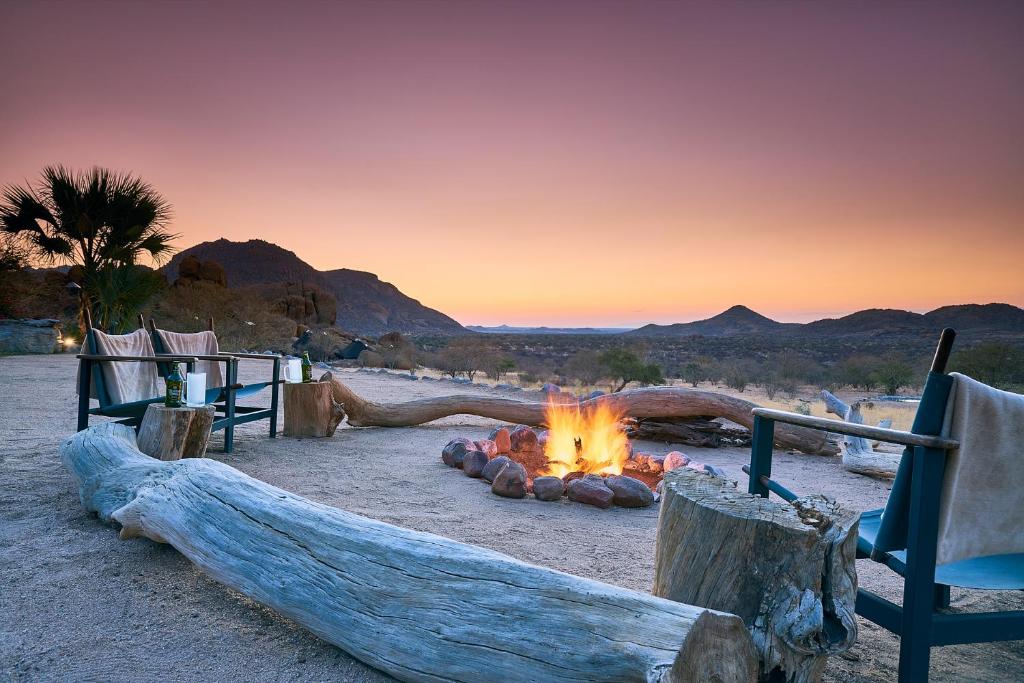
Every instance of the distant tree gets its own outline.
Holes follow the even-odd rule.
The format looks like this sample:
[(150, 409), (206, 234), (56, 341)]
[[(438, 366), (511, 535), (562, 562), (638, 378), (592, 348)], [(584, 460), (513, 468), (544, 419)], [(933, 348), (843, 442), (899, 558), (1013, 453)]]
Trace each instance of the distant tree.
[(887, 395), (897, 394), (901, 388), (910, 385), (914, 378), (914, 368), (895, 356), (881, 361), (873, 373), (876, 384), (882, 386)]
[(146, 254), (158, 262), (170, 255), (173, 235), (165, 230), (170, 217), (170, 205), (151, 186), (134, 176), (96, 167), (86, 172), (76, 173), (62, 166), (45, 167), (37, 183), (24, 186), (8, 185), (0, 197), (0, 225), (4, 232), (14, 235), (38, 258), (45, 262), (57, 262), (80, 266), (82, 275), (83, 304), (91, 309), (95, 324), (110, 330), (115, 322), (104, 315), (122, 315), (121, 308), (100, 303), (100, 290), (115, 280), (126, 277), (122, 267), (134, 265), (142, 254)]
[(1004, 389), (1012, 389), (1024, 383), (1024, 350), (999, 342), (987, 342), (957, 352), (952, 365), (958, 371), (991, 386)]
[(867, 391), (873, 390), (878, 384), (878, 370), (880, 363), (879, 359), (871, 356), (858, 355), (849, 357), (841, 362), (837, 371), (837, 378), (839, 383)]
[(692, 387), (697, 387), (699, 383), (713, 379), (713, 370), (714, 364), (713, 360), (705, 356), (699, 356), (684, 363), (679, 369), (679, 375), (681, 379), (691, 384)]
[(635, 351), (622, 347), (610, 348), (601, 354), (600, 359), (607, 371), (608, 376), (618, 383), (612, 392), (618, 392), (631, 382), (637, 382), (644, 385), (659, 384), (664, 382), (659, 364), (645, 362)]
[(516, 363), (514, 359), (496, 350), (485, 358), (485, 372), (489, 378), (495, 381), (500, 381), (503, 376), (515, 369)]
[(608, 375), (608, 370), (602, 359), (601, 354), (594, 350), (581, 350), (570, 356), (563, 365), (561, 371), (566, 378), (577, 380), (585, 385), (594, 385)]
[(739, 359), (733, 358), (721, 363), (719, 373), (726, 386), (741, 393), (753, 382), (753, 372), (750, 364)]

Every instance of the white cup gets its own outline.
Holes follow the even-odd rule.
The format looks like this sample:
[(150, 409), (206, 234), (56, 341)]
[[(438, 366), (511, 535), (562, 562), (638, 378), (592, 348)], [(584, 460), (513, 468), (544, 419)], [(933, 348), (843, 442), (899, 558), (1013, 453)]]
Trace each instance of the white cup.
[(302, 360), (297, 358), (289, 358), (284, 368), (285, 380), (288, 383), (302, 383)]
[(206, 399), (206, 373), (188, 373), (186, 379), (186, 405), (193, 407), (197, 407), (205, 405)]

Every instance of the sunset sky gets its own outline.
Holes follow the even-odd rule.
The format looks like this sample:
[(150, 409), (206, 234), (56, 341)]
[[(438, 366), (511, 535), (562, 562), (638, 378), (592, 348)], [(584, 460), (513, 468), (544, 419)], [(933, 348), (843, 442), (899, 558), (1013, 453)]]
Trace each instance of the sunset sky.
[(220, 3), (4, 2), (0, 6), (0, 185), (34, 179), (44, 165), (105, 166), (139, 173), (172, 202), (179, 248), (218, 238), (272, 240), (321, 270), (342, 267), (372, 271), (417, 299), (468, 324), (621, 325), (692, 320), (740, 303), (782, 320), (805, 320), (874, 306), (924, 310), (951, 303), (1002, 301), (1024, 306), (1024, 3), (598, 2)]

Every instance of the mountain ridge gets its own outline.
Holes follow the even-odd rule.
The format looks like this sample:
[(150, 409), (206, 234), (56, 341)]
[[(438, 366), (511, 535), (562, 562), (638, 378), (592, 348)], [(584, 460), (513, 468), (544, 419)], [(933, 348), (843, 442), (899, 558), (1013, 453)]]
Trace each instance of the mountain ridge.
[(265, 240), (256, 239), (240, 242), (222, 239), (200, 243), (179, 252), (161, 269), (170, 281), (177, 279), (180, 262), (190, 256), (203, 261), (215, 261), (222, 266), (226, 274), (229, 288), (288, 283), (300, 283), (316, 286), (332, 294), (337, 302), (337, 326), (358, 334), (377, 336), (393, 331), (411, 334), (462, 334), (469, 332), (457, 321), (403, 293), (394, 285), (369, 272), (344, 268), (322, 271), (315, 269), (291, 251)]
[(899, 309), (866, 309), (836, 318), (826, 318), (806, 323), (783, 323), (764, 316), (742, 305), (736, 305), (711, 318), (691, 322), (665, 325), (650, 324), (624, 334), (649, 337), (675, 337), (696, 336), (725, 337), (749, 334), (782, 334), (798, 336), (834, 336), (890, 334), (904, 332), (919, 332), (950, 327), (960, 330), (977, 330), (1011, 332), (1024, 332), (1024, 309), (1004, 303), (946, 305), (923, 314)]

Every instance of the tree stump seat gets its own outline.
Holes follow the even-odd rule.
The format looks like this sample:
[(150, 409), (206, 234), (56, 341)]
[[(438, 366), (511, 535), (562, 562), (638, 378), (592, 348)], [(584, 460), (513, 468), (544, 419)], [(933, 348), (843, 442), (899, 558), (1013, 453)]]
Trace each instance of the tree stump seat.
[(317, 438), (333, 436), (338, 425), (345, 416), (342, 406), (334, 400), (330, 382), (312, 382), (310, 383), (285, 383), (284, 388), (284, 436), (289, 437), (312, 437)]
[(144, 453), (159, 460), (171, 461), (183, 458), (204, 457), (206, 452), (215, 414), (214, 405), (207, 405), (195, 407), (184, 406), (173, 408), (160, 404), (151, 404), (147, 408), (139, 429), (138, 438), (139, 449)]

